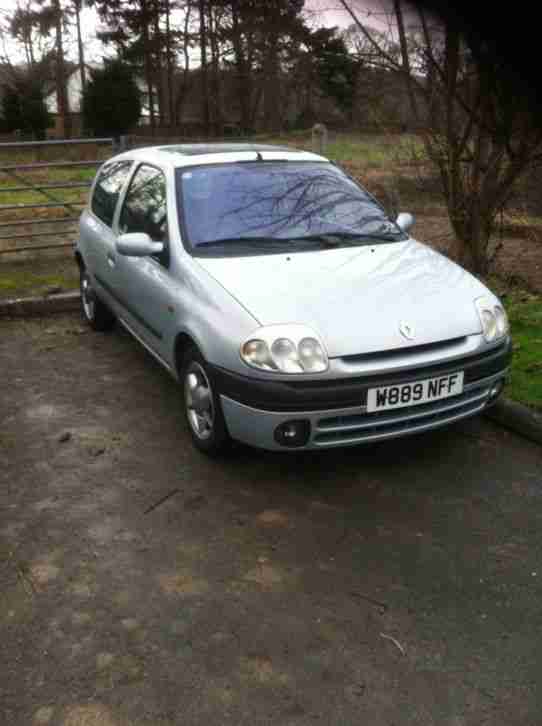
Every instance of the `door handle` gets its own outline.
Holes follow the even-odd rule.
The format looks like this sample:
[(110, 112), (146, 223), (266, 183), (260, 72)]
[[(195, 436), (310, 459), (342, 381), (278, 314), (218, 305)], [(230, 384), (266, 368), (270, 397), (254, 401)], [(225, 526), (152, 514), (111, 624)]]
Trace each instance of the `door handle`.
[(112, 268), (114, 268), (116, 264), (116, 261), (114, 256), (110, 254), (107, 255), (107, 259), (108, 265)]

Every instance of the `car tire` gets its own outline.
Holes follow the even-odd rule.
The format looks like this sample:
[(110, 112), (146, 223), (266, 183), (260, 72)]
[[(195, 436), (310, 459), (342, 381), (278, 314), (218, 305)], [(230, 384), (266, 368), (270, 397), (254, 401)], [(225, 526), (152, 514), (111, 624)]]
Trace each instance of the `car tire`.
[(210, 456), (221, 456), (231, 449), (232, 442), (227, 429), (223, 414), (219, 395), (213, 383), (213, 379), (208, 366), (202, 355), (195, 346), (191, 346), (184, 355), (180, 373), (180, 379), (183, 390), (183, 406), (184, 414), (194, 446), (203, 453)]
[(97, 296), (92, 286), (92, 282), (89, 274), (86, 268), (82, 267), (80, 273), (81, 312), (83, 317), (86, 322), (93, 330), (100, 331), (106, 331), (111, 329), (115, 322), (115, 317), (111, 311)]

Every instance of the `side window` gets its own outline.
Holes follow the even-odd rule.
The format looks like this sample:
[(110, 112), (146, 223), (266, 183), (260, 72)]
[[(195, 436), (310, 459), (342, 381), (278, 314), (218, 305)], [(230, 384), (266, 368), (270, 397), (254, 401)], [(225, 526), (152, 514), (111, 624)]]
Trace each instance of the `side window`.
[(91, 208), (94, 214), (107, 225), (111, 227), (118, 199), (123, 186), (128, 176), (132, 163), (131, 161), (116, 161), (106, 164), (100, 169), (94, 191), (91, 203)]
[(119, 221), (119, 230), (121, 234), (125, 233), (140, 232), (147, 233), (153, 241), (168, 243), (167, 205), (166, 200), (166, 180), (164, 174), (157, 168), (145, 165), (141, 165), (137, 170), (132, 179), (125, 198)]

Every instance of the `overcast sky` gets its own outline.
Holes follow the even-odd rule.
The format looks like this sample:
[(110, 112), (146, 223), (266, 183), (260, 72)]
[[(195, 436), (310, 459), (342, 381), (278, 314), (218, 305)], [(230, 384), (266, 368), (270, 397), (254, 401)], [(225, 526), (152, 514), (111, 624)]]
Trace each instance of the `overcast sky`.
[[(351, 23), (351, 18), (341, 6), (339, 0), (306, 0), (305, 5), (309, 22), (315, 26), (320, 25), (346, 27)], [(85, 60), (90, 63), (99, 62), (105, 51), (103, 46), (96, 38), (96, 32), (99, 27), (99, 23), (95, 10), (88, 8), (84, 8), (81, 15), (81, 23), (83, 34), (85, 50)], [(389, 11), (391, 0), (352, 0), (352, 5), (361, 21), (365, 24), (381, 29), (386, 29), (386, 10)], [(24, 55), (14, 42), (5, 38), (6, 48), (11, 60), (24, 61)], [(0, 15), (9, 15), (18, 4), (18, 0), (0, 0)], [(77, 57), (77, 50), (74, 31), (71, 38), (66, 44), (66, 52), (69, 59), (75, 61)]]

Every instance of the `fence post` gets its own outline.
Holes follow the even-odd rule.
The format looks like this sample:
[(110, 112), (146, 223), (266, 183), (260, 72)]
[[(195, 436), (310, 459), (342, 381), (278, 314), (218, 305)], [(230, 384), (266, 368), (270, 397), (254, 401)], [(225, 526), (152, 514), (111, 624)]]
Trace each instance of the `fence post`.
[(323, 155), (325, 154), (328, 138), (328, 133), (327, 128), (324, 124), (318, 123), (313, 126), (312, 131), (312, 147), (314, 152)]

